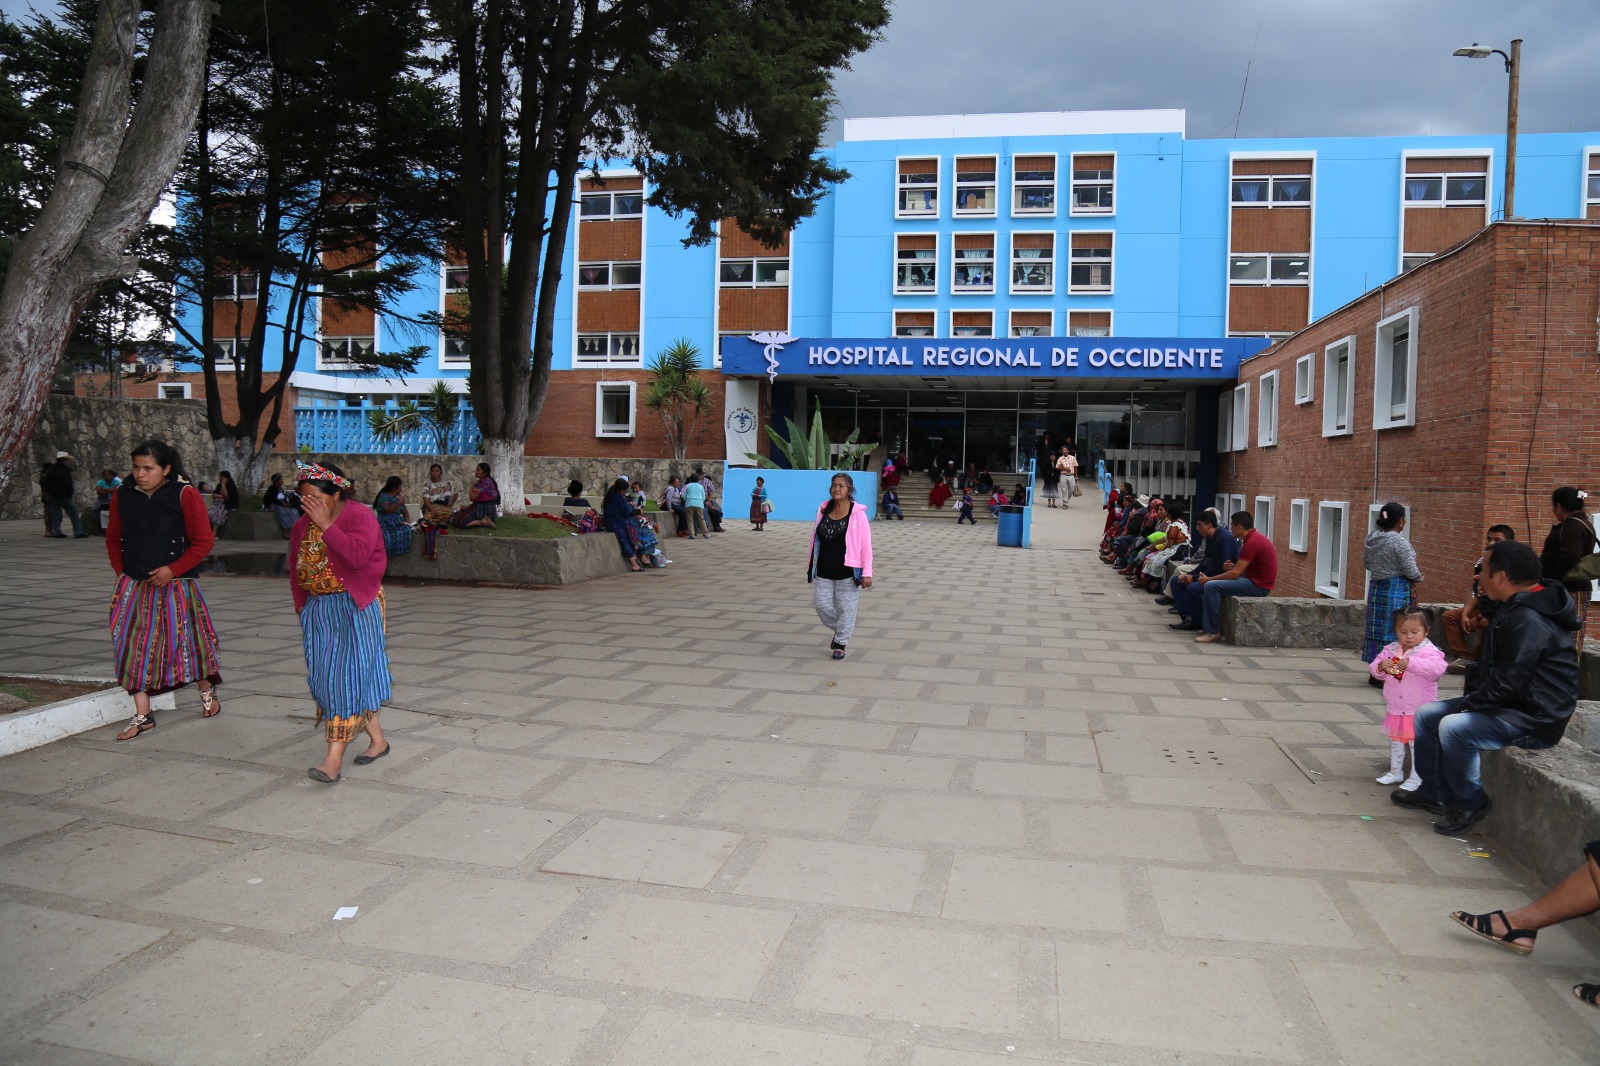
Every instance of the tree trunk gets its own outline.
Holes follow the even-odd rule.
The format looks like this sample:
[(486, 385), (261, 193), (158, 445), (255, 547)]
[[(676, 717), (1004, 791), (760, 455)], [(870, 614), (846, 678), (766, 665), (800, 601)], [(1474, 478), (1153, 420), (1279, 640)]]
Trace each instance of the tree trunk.
[(485, 435), (483, 439), (484, 459), (490, 466), (491, 473), (500, 489), (502, 513), (524, 515), (524, 461), (525, 438), (496, 438)]
[(77, 316), (104, 281), (137, 273), (138, 262), (125, 254), (174, 173), (194, 124), (200, 97), (213, 0), (160, 0), (139, 100), (128, 117), (140, 0), (102, 0), (73, 132), (66, 144), (52, 192), (32, 229), (17, 244), (0, 298), (0, 393), (16, 405), (12, 416), (0, 422), (0, 489), (4, 488), (27, 448)]
[(260, 496), (267, 479), (266, 472), (269, 460), (273, 453), (271, 444), (259, 444), (254, 438), (238, 438), (226, 436), (212, 439), (218, 469), (229, 471), (240, 491), (241, 497)]

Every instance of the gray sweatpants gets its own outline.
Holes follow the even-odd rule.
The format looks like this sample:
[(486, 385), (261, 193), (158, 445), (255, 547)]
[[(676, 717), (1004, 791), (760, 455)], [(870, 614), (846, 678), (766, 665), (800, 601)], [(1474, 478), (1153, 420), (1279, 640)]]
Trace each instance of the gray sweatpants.
[(861, 590), (852, 579), (829, 580), (818, 577), (814, 579), (814, 605), (821, 622), (833, 631), (835, 642), (841, 646), (847, 645), (855, 627)]

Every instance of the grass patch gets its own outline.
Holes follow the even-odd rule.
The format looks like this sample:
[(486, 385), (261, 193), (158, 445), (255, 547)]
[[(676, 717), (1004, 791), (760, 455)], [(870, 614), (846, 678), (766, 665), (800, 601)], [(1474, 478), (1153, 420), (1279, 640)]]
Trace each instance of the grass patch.
[(39, 696), (28, 687), (20, 684), (0, 684), (0, 693), (16, 697), (26, 703), (34, 703), (39, 701)]
[(496, 519), (496, 528), (451, 529), (450, 536), (460, 535), (520, 539), (556, 539), (568, 536), (574, 532), (570, 527), (548, 519), (535, 519), (517, 516), (504, 516)]

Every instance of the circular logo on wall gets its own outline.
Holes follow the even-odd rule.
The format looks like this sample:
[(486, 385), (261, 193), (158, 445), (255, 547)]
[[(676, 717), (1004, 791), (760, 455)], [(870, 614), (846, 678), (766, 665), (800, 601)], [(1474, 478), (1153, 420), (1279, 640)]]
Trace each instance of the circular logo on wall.
[(726, 417), (726, 426), (729, 431), (740, 434), (747, 433), (753, 430), (757, 424), (756, 414), (749, 407), (739, 406), (729, 410)]

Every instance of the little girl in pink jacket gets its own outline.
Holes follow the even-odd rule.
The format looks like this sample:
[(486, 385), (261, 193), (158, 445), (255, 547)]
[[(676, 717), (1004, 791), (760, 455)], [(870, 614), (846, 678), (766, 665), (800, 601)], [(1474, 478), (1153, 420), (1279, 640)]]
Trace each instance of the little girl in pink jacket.
[[(1378, 784), (1399, 786), (1406, 791), (1415, 791), (1422, 782), (1416, 771), (1413, 747), (1414, 735), (1414, 714), (1418, 708), (1438, 699), (1438, 680), (1445, 674), (1448, 663), (1444, 655), (1428, 638), (1432, 622), (1431, 611), (1412, 604), (1393, 613), (1397, 639), (1383, 648), (1370, 664), (1371, 676), (1384, 682), (1383, 689), (1388, 711), (1384, 725), (1390, 740), (1391, 765), (1388, 773), (1376, 779)], [(1409, 776), (1404, 773), (1408, 755), (1412, 764)]]

